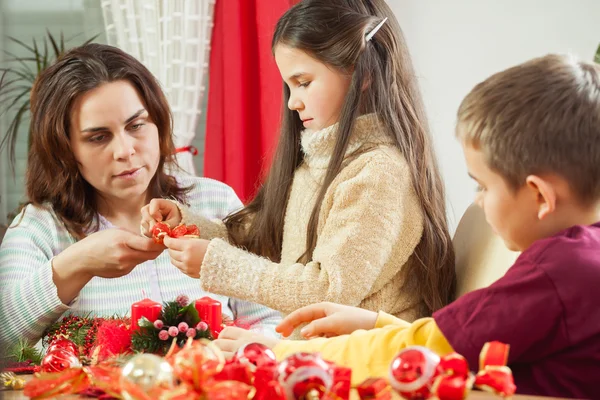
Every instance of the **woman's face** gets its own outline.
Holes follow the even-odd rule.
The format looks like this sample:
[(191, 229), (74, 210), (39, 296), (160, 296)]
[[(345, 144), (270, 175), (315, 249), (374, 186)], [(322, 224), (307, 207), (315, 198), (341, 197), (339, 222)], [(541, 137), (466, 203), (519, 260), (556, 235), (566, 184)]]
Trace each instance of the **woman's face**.
[(69, 131), (71, 148), (78, 163), (81, 175), (97, 192), (99, 196), (107, 200), (130, 201), (139, 201), (141, 196), (145, 198), (149, 184), (157, 170), (160, 158), (159, 136), (157, 126), (150, 118), (143, 102), (134, 87), (127, 81), (122, 80), (104, 84), (80, 96), (73, 105)]

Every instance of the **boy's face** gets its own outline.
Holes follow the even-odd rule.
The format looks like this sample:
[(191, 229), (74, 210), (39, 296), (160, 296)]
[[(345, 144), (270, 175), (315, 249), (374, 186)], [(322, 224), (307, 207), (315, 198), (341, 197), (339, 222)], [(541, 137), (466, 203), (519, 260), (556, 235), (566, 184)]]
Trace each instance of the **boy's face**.
[(476, 196), (475, 203), (483, 209), (488, 223), (492, 228), (503, 240), (508, 248), (513, 251), (522, 251), (529, 247), (532, 243), (543, 236), (538, 216), (538, 208), (535, 196), (531, 196), (531, 191), (527, 190), (525, 185), (516, 191), (512, 190), (505, 181), (503, 177), (489, 168), (482, 152), (468, 144), (463, 144), (463, 150), (469, 174), (479, 184)]

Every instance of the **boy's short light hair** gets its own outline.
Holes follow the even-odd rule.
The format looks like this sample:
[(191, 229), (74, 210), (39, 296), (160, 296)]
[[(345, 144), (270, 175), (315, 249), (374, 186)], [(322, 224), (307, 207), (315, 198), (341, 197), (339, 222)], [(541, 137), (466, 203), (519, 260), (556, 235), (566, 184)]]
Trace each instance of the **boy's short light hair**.
[(456, 135), (462, 142), (482, 151), (489, 167), (504, 177), (509, 186), (515, 190), (523, 186), (528, 175), (557, 174), (568, 181), (574, 193), (585, 203), (594, 202), (600, 198), (600, 66), (590, 62), (583, 62), (566, 55), (547, 55), (497, 73), (480, 83), (468, 94), (459, 107)]

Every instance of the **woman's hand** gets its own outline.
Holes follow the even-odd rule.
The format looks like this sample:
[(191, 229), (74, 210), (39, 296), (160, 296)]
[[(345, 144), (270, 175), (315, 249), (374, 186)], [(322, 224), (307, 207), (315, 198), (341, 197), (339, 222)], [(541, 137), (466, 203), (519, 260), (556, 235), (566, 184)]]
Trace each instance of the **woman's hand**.
[(180, 224), (182, 219), (181, 213), (177, 205), (172, 201), (164, 199), (152, 199), (148, 205), (144, 206), (141, 210), (142, 218), (140, 226), (141, 234), (147, 237), (152, 237), (151, 231), (156, 222), (165, 222), (172, 228)]
[(164, 244), (168, 249), (169, 254), (171, 258), (171, 263), (187, 275), (193, 278), (199, 278), (202, 264), (210, 241), (202, 239), (190, 238), (178, 238), (164, 237)]
[(218, 339), (214, 340), (213, 343), (217, 345), (224, 354), (226, 358), (229, 358), (235, 354), (239, 348), (248, 343), (260, 343), (270, 348), (276, 347), (280, 340), (272, 338), (237, 327), (226, 327), (219, 335)]
[(277, 326), (276, 331), (287, 337), (301, 324), (308, 323), (301, 331), (302, 336), (306, 338), (320, 337), (321, 336), (328, 337), (349, 334), (359, 329), (370, 329), (374, 328), (378, 315), (376, 312), (354, 307), (327, 302), (323, 302), (301, 308), (291, 313)]
[(71, 302), (90, 279), (96, 276), (106, 278), (115, 278), (129, 274), (137, 265), (157, 257), (165, 250), (164, 246), (157, 244), (151, 239), (143, 237), (121, 229), (109, 229), (94, 233), (72, 245), (52, 259), (53, 279), (58, 291), (58, 296), (64, 304)]

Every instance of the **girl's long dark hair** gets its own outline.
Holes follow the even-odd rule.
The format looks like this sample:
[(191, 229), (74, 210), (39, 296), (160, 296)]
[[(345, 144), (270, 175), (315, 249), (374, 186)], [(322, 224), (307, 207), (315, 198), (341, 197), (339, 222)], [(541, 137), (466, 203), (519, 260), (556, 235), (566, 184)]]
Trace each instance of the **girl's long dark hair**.
[[(290, 9), (278, 22), (272, 43), (273, 50), (280, 44), (304, 51), (321, 62), (351, 76), (351, 83), (341, 114), (334, 151), (308, 224), (306, 250), (298, 261), (305, 263), (311, 260), (317, 241), (318, 216), (325, 193), (335, 177), (339, 174), (355, 121), (363, 113), (376, 113), (384, 130), (394, 141), (409, 165), (413, 184), (422, 208), (424, 217), (424, 229), (421, 240), (413, 253), (416, 261), (407, 265), (405, 272), (416, 284), (418, 292), (431, 313), (453, 300), (456, 283), (453, 248), (447, 225), (444, 188), (439, 172), (420, 94), (407, 48), (398, 22), (384, 0), (305, 0)], [(269, 175), (256, 196), (244, 209), (225, 219), (233, 243), (278, 262), (281, 257), (284, 217), (295, 170), (303, 161), (300, 140), (302, 125), (297, 113), (287, 108), (290, 91), (284, 82), (283, 118), (279, 143)], [(369, 43), (365, 39), (365, 35), (386, 17), (387, 21)]]

